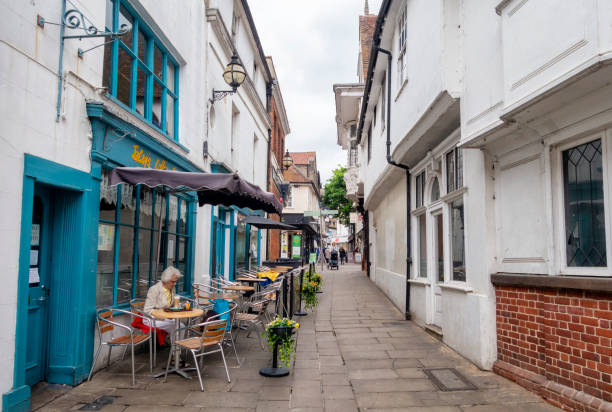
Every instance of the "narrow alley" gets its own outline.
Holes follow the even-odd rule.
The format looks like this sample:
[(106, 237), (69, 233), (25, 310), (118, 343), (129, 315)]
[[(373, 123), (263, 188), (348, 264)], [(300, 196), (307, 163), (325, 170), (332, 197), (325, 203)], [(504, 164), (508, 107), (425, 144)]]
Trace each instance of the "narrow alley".
[[(412, 322), (402, 320), (402, 315), (355, 264), (341, 265), (339, 271), (323, 272), (323, 293), (319, 295), (319, 304), (314, 312), (300, 319), (296, 350), (290, 375), (282, 378), (266, 378), (259, 375), (258, 369), (270, 365), (271, 353), (261, 350), (254, 332), (248, 340), (241, 335), (237, 341), (242, 367), (236, 367), (235, 360), (228, 355), (232, 383), (224, 381), (224, 369), (219, 355), (205, 360), (204, 392), (200, 392), (196, 377), (188, 381), (174, 375), (168, 377), (168, 382), (149, 377), (146, 354), (140, 354), (136, 388), (132, 387), (128, 358), (98, 373), (91, 381), (80, 385), (44, 405), (45, 400), (33, 395), (33, 408), (42, 412), (76, 410), (103, 396), (114, 396), (112, 404), (103, 407), (104, 411), (114, 412), (201, 411), (245, 412), (290, 411), (301, 412), (334, 411), (436, 411), (443, 412), (526, 411), (533, 412), (558, 410), (533, 394), (504, 378), (477, 368)], [(475, 385), (467, 390), (442, 391), (427, 375), (426, 371), (453, 368), (466, 378), (467, 382), (454, 379), (441, 379), (451, 390), (462, 384)], [(167, 359), (164, 351), (159, 359)], [(158, 362), (157, 369), (161, 370), (162, 362)]]

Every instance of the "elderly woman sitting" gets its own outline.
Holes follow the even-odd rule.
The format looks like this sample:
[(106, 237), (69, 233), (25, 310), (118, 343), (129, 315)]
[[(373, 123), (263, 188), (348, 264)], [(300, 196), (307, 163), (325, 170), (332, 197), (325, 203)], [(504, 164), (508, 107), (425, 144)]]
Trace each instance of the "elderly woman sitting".
[[(149, 288), (146, 298), (144, 308), (144, 312), (150, 315), (154, 309), (162, 309), (171, 307), (175, 299), (175, 286), (178, 280), (182, 275), (180, 271), (175, 267), (169, 266), (162, 273), (160, 281)], [(171, 319), (155, 319), (155, 327), (159, 329), (164, 330), (172, 336), (175, 329), (175, 321)], [(145, 320), (146, 326), (151, 326), (149, 321)]]

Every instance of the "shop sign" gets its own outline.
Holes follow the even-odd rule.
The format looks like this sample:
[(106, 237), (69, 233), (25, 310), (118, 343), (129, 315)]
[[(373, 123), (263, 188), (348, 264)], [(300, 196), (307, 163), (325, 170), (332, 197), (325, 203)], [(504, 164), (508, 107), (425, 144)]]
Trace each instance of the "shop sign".
[(349, 218), (351, 220), (349, 220), (351, 224), (355, 224), (357, 223), (358, 215), (356, 212), (351, 212)]
[[(140, 165), (145, 168), (151, 168), (161, 170), (176, 170), (176, 167), (174, 166), (170, 169), (165, 159), (153, 157), (150, 153), (145, 152), (143, 148), (138, 145), (133, 145), (133, 152), (131, 158), (134, 162)], [(154, 163), (151, 162), (154, 160)]]
[(292, 258), (296, 259), (301, 257), (301, 236), (299, 235), (294, 235), (292, 239)]
[(287, 258), (288, 256), (288, 239), (287, 241), (288, 236), (287, 233), (284, 233), (281, 237), (281, 258)]

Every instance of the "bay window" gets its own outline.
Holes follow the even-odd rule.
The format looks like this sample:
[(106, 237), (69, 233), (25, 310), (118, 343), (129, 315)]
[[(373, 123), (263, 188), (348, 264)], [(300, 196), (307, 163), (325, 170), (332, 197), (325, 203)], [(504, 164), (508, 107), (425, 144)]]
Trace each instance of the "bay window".
[(144, 20), (141, 19), (126, 0), (107, 0), (106, 30), (116, 32), (123, 26), (132, 27), (130, 32), (106, 44), (104, 48), (103, 84), (108, 89), (108, 94), (122, 105), (148, 122), (172, 140), (178, 140), (178, 77), (179, 67), (177, 62), (169, 53)]

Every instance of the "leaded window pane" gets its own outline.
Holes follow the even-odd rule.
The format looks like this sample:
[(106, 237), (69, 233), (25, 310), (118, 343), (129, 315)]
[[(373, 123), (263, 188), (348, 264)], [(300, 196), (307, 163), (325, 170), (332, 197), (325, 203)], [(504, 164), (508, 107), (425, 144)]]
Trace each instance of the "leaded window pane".
[(605, 229), (603, 187), (602, 148), (601, 139), (597, 140), (563, 151), (564, 199), (565, 211), (566, 249), (567, 267), (604, 267), (607, 265)]

